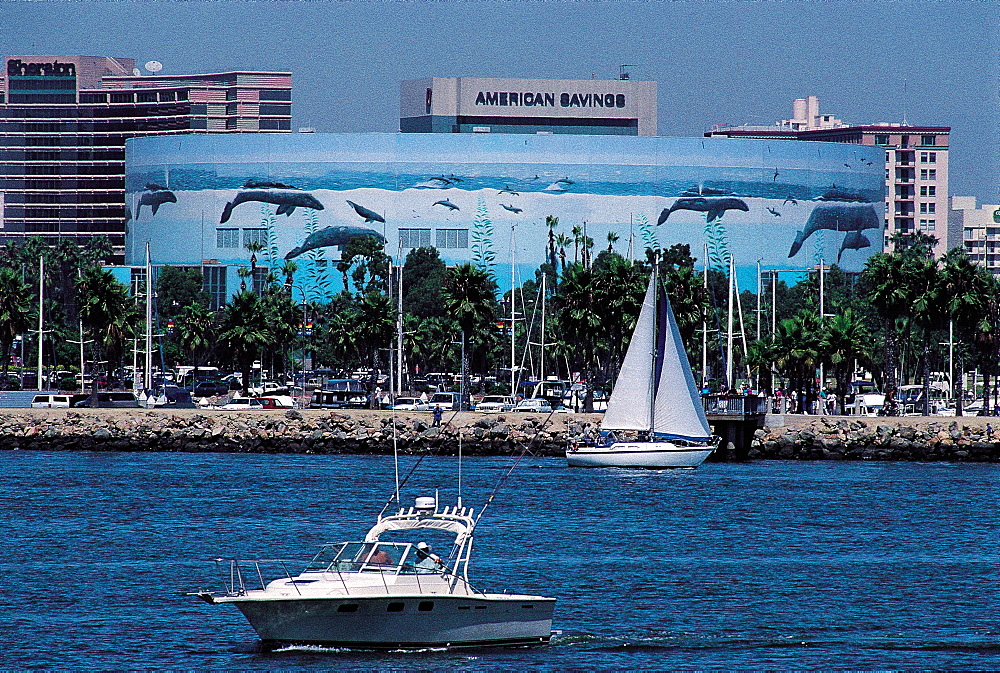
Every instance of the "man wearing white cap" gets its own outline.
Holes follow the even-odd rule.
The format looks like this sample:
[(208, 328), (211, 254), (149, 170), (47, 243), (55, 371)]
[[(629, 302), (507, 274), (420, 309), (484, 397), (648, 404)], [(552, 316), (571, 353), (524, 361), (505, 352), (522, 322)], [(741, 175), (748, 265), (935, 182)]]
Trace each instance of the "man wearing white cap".
[(418, 574), (437, 573), (444, 567), (444, 563), (439, 556), (433, 553), (430, 546), (425, 542), (421, 541), (416, 545), (417, 555), (419, 560), (415, 566), (415, 569)]

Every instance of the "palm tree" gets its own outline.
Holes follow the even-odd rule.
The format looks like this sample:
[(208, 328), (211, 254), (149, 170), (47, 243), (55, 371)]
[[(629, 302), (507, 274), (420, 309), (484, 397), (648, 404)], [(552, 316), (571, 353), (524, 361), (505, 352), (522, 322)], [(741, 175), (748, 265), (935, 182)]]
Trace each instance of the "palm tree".
[(219, 333), (219, 337), (233, 355), (241, 373), (244, 393), (248, 393), (253, 362), (262, 349), (272, 343), (268, 312), (262, 299), (255, 293), (243, 290), (232, 298), (222, 315)]
[(247, 251), (251, 253), (250, 262), (250, 274), (249, 274), (254, 285), (256, 285), (257, 275), (257, 253), (264, 250), (264, 245), (259, 241), (255, 240), (246, 244)]
[(577, 371), (583, 371), (587, 384), (587, 393), (584, 405), (585, 410), (589, 413), (593, 411), (593, 379), (592, 372), (597, 365), (596, 352), (596, 342), (602, 332), (601, 315), (595, 308), (598, 303), (595, 299), (594, 294), (598, 287), (592, 270), (578, 264), (574, 264), (567, 268), (560, 285), (560, 294), (555, 298), (558, 311), (559, 341), (572, 350)]
[(574, 245), (574, 264), (579, 262), (579, 250), (581, 241), (583, 234), (582, 225), (577, 225), (571, 228)]
[(559, 218), (549, 215), (545, 219), (545, 225), (548, 230), (548, 241), (549, 261), (554, 269), (556, 264), (555, 257), (555, 238), (554, 229), (558, 226)]
[(240, 291), (243, 292), (247, 291), (247, 278), (252, 276), (252, 270), (247, 267), (238, 267), (237, 273), (241, 280), (240, 287)]
[(608, 253), (613, 252), (613, 244), (619, 240), (619, 235), (612, 231), (607, 232), (608, 248)]
[(864, 360), (867, 356), (870, 337), (861, 319), (849, 308), (833, 316), (824, 325), (821, 340), (821, 348), (827, 360), (834, 368), (839, 414), (844, 415), (844, 398), (848, 393), (854, 360)]
[(27, 284), (22, 281), (19, 274), (8, 268), (0, 268), (0, 354), (3, 358), (3, 372), (5, 379), (8, 372), (11, 347), (18, 335), (26, 332), (29, 328), (32, 311), (29, 304), (31, 291)]
[[(573, 239), (564, 234), (560, 233), (555, 240), (555, 245), (557, 245), (559, 249), (559, 255), (561, 262), (560, 274), (565, 273), (566, 265), (566, 247), (573, 242)], [(554, 258), (553, 259), (553, 269), (555, 269)]]
[(177, 323), (178, 337), (181, 347), (190, 354), (190, 359), (194, 367), (192, 378), (196, 381), (198, 369), (211, 349), (214, 340), (215, 320), (215, 314), (203, 304), (197, 303), (185, 306), (182, 310)]
[[(112, 273), (99, 267), (90, 267), (83, 270), (77, 281), (77, 289), (80, 320), (93, 336), (97, 344), (103, 351), (110, 369), (119, 362), (124, 352), (126, 338), (141, 325), (137, 310), (128, 295), (128, 289), (114, 278)], [(94, 383), (96, 391), (97, 378), (95, 375)]]
[(463, 350), (467, 353), (462, 363), (463, 397), (462, 408), (467, 408), (468, 386), (467, 364), (469, 357), (467, 343), (470, 336), (476, 337), (476, 342), (482, 336), (478, 333), (493, 326), (497, 310), (497, 285), (491, 276), (481, 268), (465, 263), (451, 269), (447, 274), (443, 291), (445, 313), (458, 322), (461, 331)]
[(941, 327), (945, 317), (945, 300), (942, 290), (941, 277), (937, 261), (929, 256), (923, 258), (908, 260), (908, 274), (912, 296), (912, 317), (914, 322), (922, 331), (921, 376), (923, 388), (923, 415), (929, 415), (930, 378), (929, 374), (930, 360), (930, 344), (932, 331)]
[(897, 334), (895, 328), (896, 320), (907, 315), (910, 307), (909, 282), (903, 258), (896, 254), (878, 253), (867, 260), (862, 276), (868, 287), (867, 296), (869, 301), (883, 321), (884, 346), (883, 385), (886, 400), (885, 407), (886, 415), (896, 415), (895, 396), (898, 385), (896, 377), (897, 367)]
[(281, 272), (285, 277), (285, 284), (284, 282), (285, 291), (290, 294), (293, 285), (294, 275), (298, 270), (297, 264), (292, 260), (286, 260), (281, 268)]
[(955, 345), (958, 377), (950, 382), (956, 402), (956, 416), (962, 416), (964, 392), (964, 360), (965, 346), (974, 340), (976, 333), (989, 331), (990, 305), (998, 290), (996, 278), (987, 271), (971, 262), (963, 248), (956, 247), (948, 251), (942, 259), (941, 286), (945, 313), (953, 326), (958, 341)]

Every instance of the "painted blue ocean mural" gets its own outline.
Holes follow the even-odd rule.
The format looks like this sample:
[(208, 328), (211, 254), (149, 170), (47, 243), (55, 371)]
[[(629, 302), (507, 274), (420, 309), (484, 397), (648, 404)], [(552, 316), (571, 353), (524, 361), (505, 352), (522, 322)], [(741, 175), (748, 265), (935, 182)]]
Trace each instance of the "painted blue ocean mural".
[[(732, 254), (743, 283), (748, 283), (760, 259), (762, 268), (807, 269), (822, 260), (857, 272), (871, 254), (882, 250), (884, 179), (880, 150), (856, 145), (772, 140), (493, 134), (222, 134), (140, 138), (127, 141), (126, 188), (130, 213), (126, 263), (141, 264), (147, 240), (155, 263), (227, 266), (236, 290), (235, 269), (249, 262), (248, 240), (263, 243), (262, 262), (276, 271), (291, 260), (295, 267), (295, 282), (310, 299), (324, 300), (340, 289), (340, 279), (333, 271), (342, 247), (352, 236), (370, 235), (384, 241), (387, 253), (399, 261), (412, 247), (434, 245), (447, 263), (471, 262), (492, 271), (503, 289), (509, 285), (512, 257), (516, 282), (533, 276), (533, 270), (546, 261), (548, 238), (545, 217), (559, 217), (558, 236), (580, 227), (599, 249), (610, 233), (620, 254), (644, 259), (646, 249), (685, 243), (700, 260), (707, 246), (709, 266), (725, 269)], [(847, 162), (862, 154), (867, 162)]]

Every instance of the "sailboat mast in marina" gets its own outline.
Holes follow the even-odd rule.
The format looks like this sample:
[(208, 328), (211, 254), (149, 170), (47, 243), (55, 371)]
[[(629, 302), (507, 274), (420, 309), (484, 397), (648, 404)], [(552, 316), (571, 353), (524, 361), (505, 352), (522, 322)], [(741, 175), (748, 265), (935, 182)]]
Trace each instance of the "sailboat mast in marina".
[(566, 450), (569, 466), (590, 467), (637, 467), (642, 468), (697, 467), (712, 453), (718, 444), (718, 438), (712, 436), (669, 300), (654, 267), (635, 328), (601, 426), (600, 441), (594, 444), (572, 445)]

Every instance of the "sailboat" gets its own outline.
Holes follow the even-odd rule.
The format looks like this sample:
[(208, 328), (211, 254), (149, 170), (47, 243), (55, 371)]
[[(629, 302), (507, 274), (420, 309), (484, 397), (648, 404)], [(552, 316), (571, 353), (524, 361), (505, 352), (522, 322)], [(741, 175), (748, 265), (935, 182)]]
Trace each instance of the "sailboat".
[[(601, 425), (600, 440), (594, 444), (571, 444), (566, 453), (569, 467), (693, 468), (701, 464), (717, 447), (720, 438), (712, 436), (666, 292), (660, 285), (654, 269), (645, 295), (639, 317)], [(635, 439), (625, 438), (624, 433), (632, 435)]]

